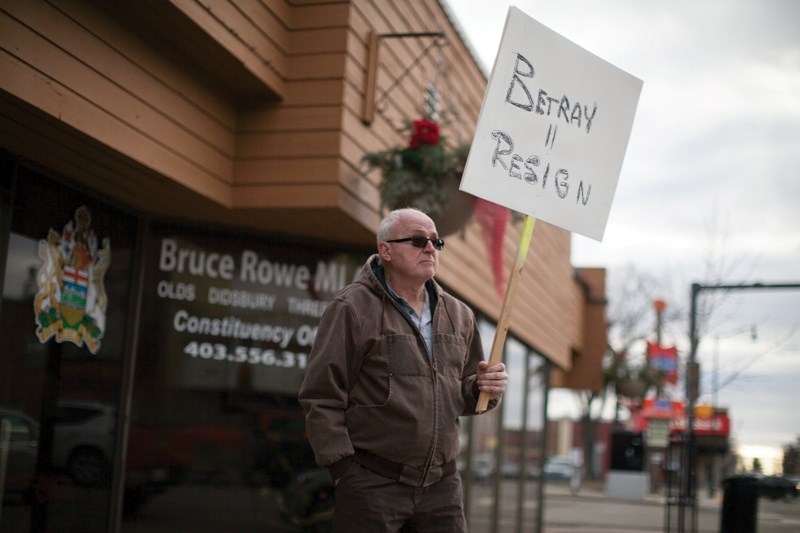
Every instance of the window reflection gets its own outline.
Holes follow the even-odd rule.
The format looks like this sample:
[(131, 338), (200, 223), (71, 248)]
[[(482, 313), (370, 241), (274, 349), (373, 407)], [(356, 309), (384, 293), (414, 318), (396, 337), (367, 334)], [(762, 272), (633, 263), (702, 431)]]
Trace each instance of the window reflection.
[(194, 531), (327, 531), (333, 514), (333, 488), (329, 473), (317, 467), (306, 435), (303, 413), (296, 399), (318, 320), (333, 292), (359, 269), (366, 254), (278, 242), (260, 236), (234, 235), (156, 224), (151, 227), (142, 315), (128, 447), (128, 476), (141, 480), (138, 505), (129, 505), (123, 532), (155, 531), (163, 521)]
[[(3, 507), (0, 516), (0, 531), (22, 531), (107, 531), (110, 516), (117, 423), (116, 407), (119, 397), (130, 284), (130, 261), (136, 226), (133, 219), (19, 165), (17, 169), (13, 216), (7, 242), (2, 306), (0, 310), (0, 333), (5, 343), (0, 355), (0, 455), (5, 454), (5, 482), (0, 485)], [(100, 239), (108, 238), (114, 247), (114, 258), (104, 280), (108, 304), (105, 316), (105, 331), (100, 349), (93, 355), (83, 343), (59, 342), (52, 337), (43, 341), (37, 337), (37, 315), (34, 304), (37, 293), (47, 280), (41, 278), (43, 261), (40, 250), (52, 230), (63, 237), (62, 231), (81, 206), (91, 215), (91, 227)]]

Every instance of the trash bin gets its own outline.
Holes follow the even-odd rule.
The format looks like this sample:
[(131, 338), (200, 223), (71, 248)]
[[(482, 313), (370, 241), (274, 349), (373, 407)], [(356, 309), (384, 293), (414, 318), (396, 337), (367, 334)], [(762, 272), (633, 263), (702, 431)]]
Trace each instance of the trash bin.
[(759, 491), (759, 480), (753, 476), (740, 475), (726, 478), (722, 483), (724, 493), (720, 526), (720, 533), (753, 533), (757, 531), (757, 518)]

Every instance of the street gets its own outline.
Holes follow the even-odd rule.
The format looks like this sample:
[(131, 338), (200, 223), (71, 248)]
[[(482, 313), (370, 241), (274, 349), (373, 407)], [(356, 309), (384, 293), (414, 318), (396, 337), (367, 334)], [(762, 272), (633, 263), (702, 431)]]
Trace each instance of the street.
[[(652, 495), (642, 500), (630, 500), (608, 497), (604, 493), (602, 484), (585, 484), (577, 495), (572, 495), (564, 482), (549, 482), (546, 487), (543, 522), (543, 533), (595, 532), (602, 533), (621, 531), (628, 533), (665, 532), (665, 508), (663, 495)], [(517, 482), (513, 480), (504, 480), (501, 487), (499, 522), (496, 532), (534, 531), (536, 516), (536, 483), (532, 481), (526, 483), (522, 517), (523, 527), (518, 529), (517, 521)], [(789, 501), (772, 501), (762, 498), (758, 501), (757, 531), (773, 533), (797, 533), (800, 529), (800, 499)], [(494, 500), (492, 486), (478, 485), (471, 488), (470, 533), (489, 533)], [(718, 491), (716, 498), (709, 498), (704, 494), (698, 497), (698, 532), (704, 533), (719, 532), (723, 493)]]

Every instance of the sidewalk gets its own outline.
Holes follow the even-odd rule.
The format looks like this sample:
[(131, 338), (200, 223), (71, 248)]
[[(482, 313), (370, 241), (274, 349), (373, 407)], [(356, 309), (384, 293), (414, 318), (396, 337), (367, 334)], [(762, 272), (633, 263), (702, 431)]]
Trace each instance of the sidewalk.
[[(661, 532), (665, 531), (665, 495), (649, 495), (642, 499), (627, 499), (612, 497), (605, 494), (603, 485), (596, 484), (585, 484), (577, 495), (572, 495), (566, 485), (548, 484), (546, 488), (543, 524), (545, 533), (607, 533), (611, 532), (642, 533)], [(722, 493), (718, 493), (715, 498), (709, 498), (706, 494), (698, 495), (697, 531), (704, 533), (719, 532)], [(684, 529), (690, 532), (691, 510), (686, 509), (684, 513)], [(670, 520), (672, 531), (677, 531), (678, 511), (673, 510)]]

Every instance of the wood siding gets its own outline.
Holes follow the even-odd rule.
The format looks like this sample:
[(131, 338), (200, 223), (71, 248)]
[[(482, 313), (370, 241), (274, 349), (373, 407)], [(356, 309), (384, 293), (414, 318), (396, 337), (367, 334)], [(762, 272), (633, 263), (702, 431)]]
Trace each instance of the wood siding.
[(558, 368), (552, 372), (551, 386), (602, 392), (604, 384), (604, 376), (602, 370), (603, 359), (607, 352), (607, 328), (605, 286), (606, 271), (602, 268), (581, 268), (576, 271), (576, 280), (584, 289), (585, 294), (583, 330), (584, 348), (573, 354), (572, 365), (568, 371)]
[[(443, 108), (453, 114), (442, 130), (449, 143), (471, 141), (487, 80), (440, 3), (434, 0), (376, 1), (224, 0), (142, 0), (135, 2), (109, 2), (102, 0), (0, 0), (0, 145), (135, 209), (161, 216), (253, 228), (363, 246), (366, 252), (374, 246), (374, 232), (380, 218), (377, 172), (366, 173), (361, 161), (363, 154), (408, 142), (399, 126), (419, 115), (426, 83), (437, 79)], [(515, 300), (510, 332), (561, 367), (569, 369), (573, 355), (585, 349), (587, 296), (570, 263), (570, 233), (539, 221)], [(450, 235), (438, 279), (491, 319), (497, 319), (502, 303), (496, 294), (481, 228), (473, 221), (461, 235)], [(370, 34), (443, 32), (443, 41), (428, 37), (387, 37), (380, 39), (375, 85), (376, 114), (370, 124), (363, 120)], [(519, 228), (509, 224), (503, 253), (507, 272), (517, 253)]]

